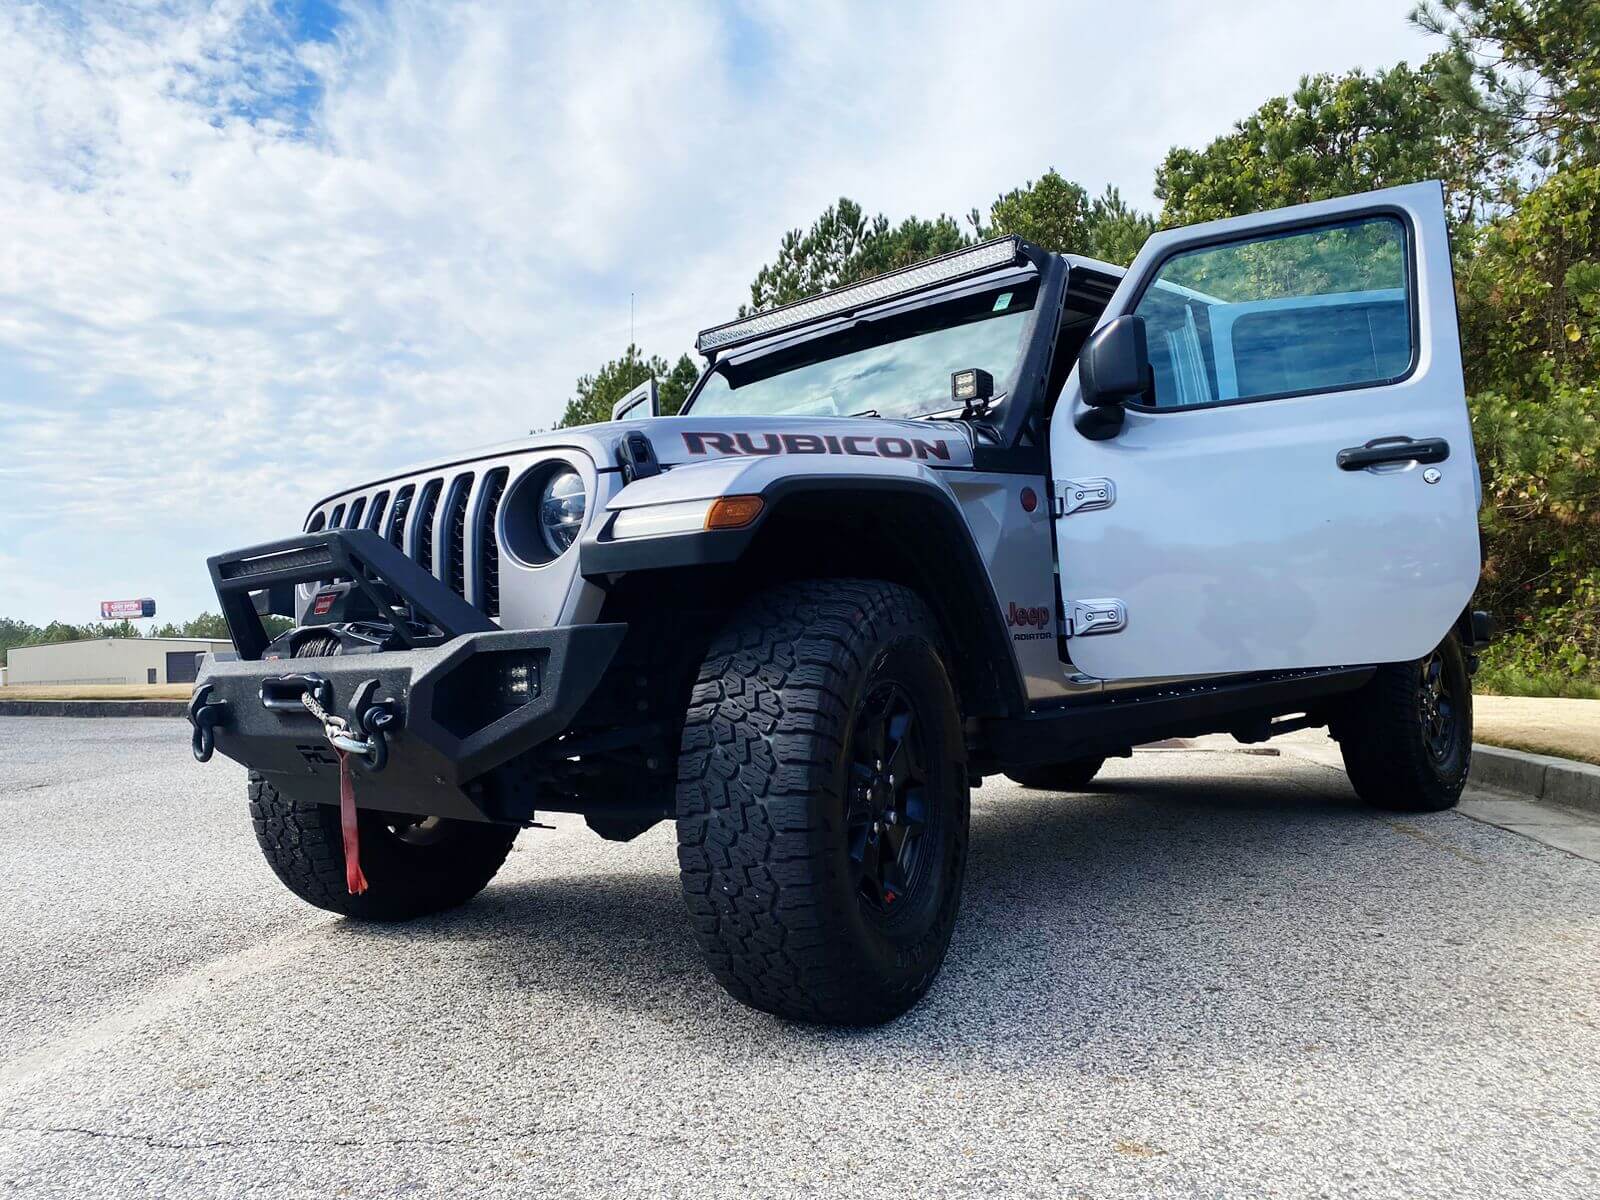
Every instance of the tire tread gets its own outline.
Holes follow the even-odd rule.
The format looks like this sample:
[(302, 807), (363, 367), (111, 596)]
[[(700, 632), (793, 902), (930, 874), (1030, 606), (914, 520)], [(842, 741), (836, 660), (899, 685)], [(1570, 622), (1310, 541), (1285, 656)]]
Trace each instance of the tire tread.
[(692, 692), (683, 728), (679, 768), (677, 828), (682, 889), (696, 940), (712, 973), (732, 996), (759, 1009), (797, 1019), (850, 1024), (879, 1023), (915, 1004), (938, 970), (943, 955), (908, 985), (887, 996), (860, 976), (844, 946), (850, 937), (828, 897), (833, 880), (826, 850), (835, 831), (825, 814), (843, 806), (814, 801), (819, 789), (832, 792), (831, 774), (848, 736), (852, 699), (848, 689), (867, 668), (862, 651), (891, 631), (909, 629), (936, 637), (936, 627), (922, 600), (906, 587), (881, 581), (819, 580), (788, 584), (757, 596), (714, 638)]
[[(1458, 719), (1466, 729), (1459, 770), (1443, 774), (1434, 766), (1425, 744), (1417, 702), (1419, 671), (1416, 662), (1380, 665), (1375, 676), (1346, 702), (1344, 713), (1334, 726), (1348, 778), (1360, 798), (1377, 807), (1406, 812), (1437, 812), (1456, 807), (1470, 770), (1472, 706), (1470, 688), (1458, 700), (1462, 707)], [(1455, 657), (1455, 668), (1465, 672), (1458, 641), (1452, 632), (1443, 645), (1447, 658)]]
[[(256, 839), (269, 866), (289, 890), (312, 905), (353, 918), (383, 922), (406, 920), (460, 906), (484, 888), (503, 864), (519, 831), (513, 827), (457, 822), (449, 843), (395, 854), (378, 837), (389, 837), (380, 816), (363, 809), (360, 813), (363, 858), (370, 889), (358, 897), (347, 892), (338, 807), (290, 798), (254, 771), (248, 782), (249, 808)], [(420, 849), (437, 853), (410, 853)]]

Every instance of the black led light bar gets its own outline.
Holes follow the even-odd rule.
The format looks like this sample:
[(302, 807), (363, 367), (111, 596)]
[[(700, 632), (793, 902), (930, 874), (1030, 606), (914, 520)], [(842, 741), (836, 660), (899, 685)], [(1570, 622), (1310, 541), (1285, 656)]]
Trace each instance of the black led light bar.
[(696, 349), (707, 356), (726, 348), (832, 316), (843, 314), (872, 304), (905, 296), (992, 269), (1014, 265), (1022, 256), (1020, 239), (1011, 235), (952, 252), (814, 297), (704, 330), (697, 336)]

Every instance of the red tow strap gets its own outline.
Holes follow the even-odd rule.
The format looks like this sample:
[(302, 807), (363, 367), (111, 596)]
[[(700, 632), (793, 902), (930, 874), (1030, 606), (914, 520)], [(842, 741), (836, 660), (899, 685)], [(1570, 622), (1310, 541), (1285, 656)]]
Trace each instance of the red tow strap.
[(368, 884), (360, 866), (359, 851), (359, 829), (355, 804), (352, 769), (347, 752), (335, 748), (339, 760), (341, 829), (345, 862), (347, 889), (351, 895), (361, 895), (368, 889)]

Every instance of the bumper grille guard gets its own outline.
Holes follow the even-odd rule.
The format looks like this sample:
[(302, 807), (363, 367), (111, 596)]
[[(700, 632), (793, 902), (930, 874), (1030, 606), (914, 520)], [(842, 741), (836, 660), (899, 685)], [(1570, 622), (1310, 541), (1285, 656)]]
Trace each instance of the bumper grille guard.
[(440, 638), (495, 630), (494, 622), (372, 530), (329, 529), (210, 558), (208, 566), (233, 643), (241, 658), (258, 660), (270, 642), (251, 596), (261, 591), (278, 600), (297, 585), (330, 578), (348, 579), (393, 624), (396, 635), (408, 649), (423, 643), (410, 628), (412, 617), (433, 627)]

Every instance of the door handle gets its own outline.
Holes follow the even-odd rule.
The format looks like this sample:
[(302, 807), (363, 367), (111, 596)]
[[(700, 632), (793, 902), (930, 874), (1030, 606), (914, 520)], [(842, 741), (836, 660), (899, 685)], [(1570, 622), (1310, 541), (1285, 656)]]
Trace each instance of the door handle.
[(1343, 449), (1338, 452), (1336, 460), (1338, 468), (1349, 471), (1359, 470), (1378, 465), (1407, 462), (1436, 463), (1445, 461), (1450, 453), (1448, 442), (1442, 438), (1412, 439), (1403, 435), (1373, 439), (1362, 446)]

